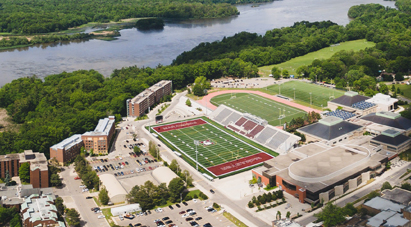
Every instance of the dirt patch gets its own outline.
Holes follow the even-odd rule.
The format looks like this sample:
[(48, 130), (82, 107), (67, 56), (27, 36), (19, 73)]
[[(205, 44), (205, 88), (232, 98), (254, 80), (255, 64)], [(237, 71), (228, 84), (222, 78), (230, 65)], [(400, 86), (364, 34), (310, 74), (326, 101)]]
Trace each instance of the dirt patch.
[(7, 115), (7, 113), (6, 109), (0, 108), (0, 132), (2, 132), (6, 130), (11, 130), (16, 129), (16, 125), (12, 123), (12, 122), (11, 118)]
[(98, 32), (90, 32), (90, 34), (100, 36), (102, 36), (115, 35), (115, 31), (100, 31)]

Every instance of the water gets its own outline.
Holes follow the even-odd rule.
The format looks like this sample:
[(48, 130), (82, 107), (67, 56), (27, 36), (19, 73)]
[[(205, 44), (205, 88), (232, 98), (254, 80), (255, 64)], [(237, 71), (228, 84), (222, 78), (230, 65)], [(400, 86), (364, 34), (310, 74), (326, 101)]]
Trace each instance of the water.
[(175, 57), (184, 51), (188, 51), (200, 43), (220, 40), (225, 36), (231, 36), (238, 32), (245, 31), (263, 34), (269, 29), (291, 26), (296, 22), (304, 20), (312, 22), (317, 21), (330, 20), (344, 26), (350, 21), (347, 15), (350, 6), (371, 3), (378, 3), (385, 6), (394, 7), (395, 2), (379, 0), (284, 0), (264, 4), (254, 8), (249, 5), (242, 5), (238, 6), (241, 15), (229, 18), (200, 20), (177, 22), (166, 22), (165, 30), (159, 31), (140, 32), (136, 29), (127, 29), (121, 30), (121, 36), (118, 40), (112, 41), (93, 40), (54, 44), (49, 44), (11, 50), (0, 51), (0, 86), (20, 77), (30, 76), (34, 74), (42, 78), (48, 75), (60, 73), (64, 71), (70, 72), (81, 69), (94, 69), (108, 77), (114, 69), (135, 65), (155, 67), (159, 64), (166, 65), (170, 64)]

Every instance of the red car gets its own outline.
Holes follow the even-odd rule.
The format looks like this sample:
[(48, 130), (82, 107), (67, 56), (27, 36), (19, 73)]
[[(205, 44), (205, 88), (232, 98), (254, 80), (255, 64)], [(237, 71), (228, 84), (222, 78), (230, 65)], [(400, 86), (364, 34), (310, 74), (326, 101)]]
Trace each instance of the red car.
[(73, 179), (77, 180), (81, 178), (80, 177), (77, 176)]
[(122, 165), (125, 166), (125, 164), (126, 163), (122, 162)]

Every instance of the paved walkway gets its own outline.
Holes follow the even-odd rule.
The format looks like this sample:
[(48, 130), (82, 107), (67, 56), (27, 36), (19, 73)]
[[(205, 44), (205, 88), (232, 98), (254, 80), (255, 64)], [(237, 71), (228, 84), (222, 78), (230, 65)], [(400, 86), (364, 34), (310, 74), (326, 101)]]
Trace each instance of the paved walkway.
[(300, 109), (307, 112), (311, 112), (313, 111), (318, 113), (322, 112), (319, 110), (304, 106), (284, 99), (271, 95), (259, 91), (245, 90), (226, 90), (224, 91), (220, 91), (211, 93), (203, 97), (202, 100), (196, 101), (201, 104), (205, 106), (210, 109), (214, 110), (218, 107), (210, 103), (210, 101), (213, 97), (224, 94), (231, 93), (249, 93), (256, 94), (269, 99)]

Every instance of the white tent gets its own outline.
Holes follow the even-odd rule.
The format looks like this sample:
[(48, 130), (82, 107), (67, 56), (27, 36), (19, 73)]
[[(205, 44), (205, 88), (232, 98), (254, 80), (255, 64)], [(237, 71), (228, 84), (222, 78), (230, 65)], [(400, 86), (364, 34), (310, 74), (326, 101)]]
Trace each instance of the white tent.
[(133, 204), (131, 204), (123, 206), (112, 208), (111, 207), (111, 212), (113, 216), (117, 216), (121, 214), (131, 213), (133, 212), (137, 212), (141, 211), (140, 205), (137, 203)]

